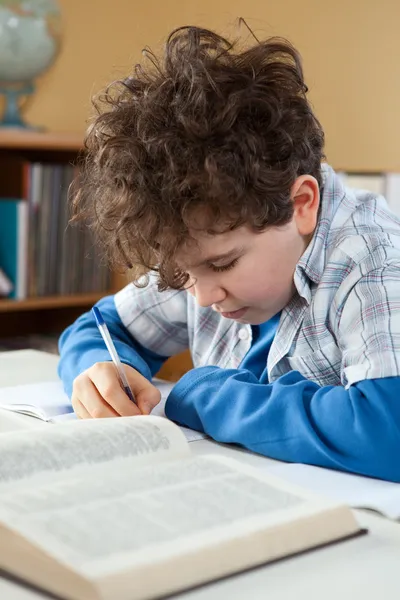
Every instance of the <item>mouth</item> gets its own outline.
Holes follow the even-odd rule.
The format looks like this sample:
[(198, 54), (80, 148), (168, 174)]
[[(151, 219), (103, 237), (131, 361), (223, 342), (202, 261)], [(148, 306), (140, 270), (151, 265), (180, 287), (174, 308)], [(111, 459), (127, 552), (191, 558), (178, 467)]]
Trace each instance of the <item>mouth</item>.
[(229, 312), (222, 312), (220, 313), (223, 317), (233, 319), (237, 319), (242, 317), (248, 309), (248, 307), (244, 307), (235, 311)]

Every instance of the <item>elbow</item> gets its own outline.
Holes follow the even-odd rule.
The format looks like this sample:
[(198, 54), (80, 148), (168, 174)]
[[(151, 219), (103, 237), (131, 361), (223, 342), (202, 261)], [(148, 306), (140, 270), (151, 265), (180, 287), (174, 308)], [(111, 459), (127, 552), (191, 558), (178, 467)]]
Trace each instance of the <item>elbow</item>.
[(358, 383), (349, 394), (357, 394), (355, 406), (359, 409), (353, 411), (354, 418), (353, 423), (353, 437), (354, 441), (358, 439), (357, 458), (360, 469), (357, 469), (360, 474), (393, 482), (400, 483), (400, 402), (398, 401), (400, 393), (400, 377), (382, 379), (368, 380)]

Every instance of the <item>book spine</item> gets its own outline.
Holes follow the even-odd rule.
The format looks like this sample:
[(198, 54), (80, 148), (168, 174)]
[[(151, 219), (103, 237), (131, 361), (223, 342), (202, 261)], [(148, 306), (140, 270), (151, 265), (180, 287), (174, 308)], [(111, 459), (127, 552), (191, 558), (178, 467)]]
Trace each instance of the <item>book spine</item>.
[(66, 277), (65, 273), (68, 262), (67, 246), (68, 236), (69, 207), (68, 198), (68, 190), (72, 180), (72, 169), (69, 165), (65, 165), (62, 170), (60, 196), (60, 201), (58, 225), (57, 254), (58, 254), (57, 279), (57, 293), (64, 294), (65, 282)]
[(385, 191), (385, 175), (382, 173), (358, 173), (340, 172), (339, 174), (346, 187), (359, 190), (365, 190), (380, 195), (384, 195)]
[(388, 173), (386, 177), (386, 185), (385, 194), (390, 210), (398, 217), (400, 217), (400, 173)]
[(4, 272), (0, 268), (0, 296), (7, 296), (11, 293), (13, 289), (13, 285), (9, 278), (6, 276)]
[(31, 297), (37, 296), (38, 292), (37, 286), (38, 280), (38, 271), (40, 248), (39, 249), (40, 239), (39, 231), (40, 223), (40, 215), (43, 179), (43, 166), (39, 163), (33, 163), (31, 166), (31, 182), (29, 198), (29, 252), (28, 295)]
[(37, 239), (39, 244), (38, 253), (37, 272), (38, 276), (37, 281), (37, 296), (46, 296), (48, 285), (49, 261), (49, 226), (51, 203), (51, 178), (52, 166), (48, 164), (43, 164), (43, 172), (41, 196), (40, 214)]
[(48, 259), (47, 294), (53, 295), (57, 293), (57, 270), (60, 257), (58, 250), (59, 222), (60, 218), (61, 187), (62, 185), (62, 165), (53, 165), (51, 173), (51, 196), (49, 220), (49, 236)]
[(27, 201), (23, 200), (18, 202), (17, 209), (17, 253), (16, 288), (15, 297), (19, 300), (23, 300), (27, 298), (28, 292), (28, 238), (29, 216), (29, 206)]
[(16, 292), (18, 261), (18, 207), (21, 200), (9, 199), (1, 199), (0, 204), (0, 267), (12, 284), (13, 288), (9, 296), (11, 298), (16, 298)]

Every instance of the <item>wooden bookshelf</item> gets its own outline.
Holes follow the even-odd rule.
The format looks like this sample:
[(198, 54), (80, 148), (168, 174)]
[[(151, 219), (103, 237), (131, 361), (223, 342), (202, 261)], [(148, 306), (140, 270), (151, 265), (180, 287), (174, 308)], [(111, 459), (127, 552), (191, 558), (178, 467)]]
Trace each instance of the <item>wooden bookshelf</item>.
[[(93, 304), (101, 298), (122, 288), (128, 282), (122, 274), (113, 273), (111, 281), (111, 289), (107, 292), (80, 294), (33, 297), (22, 300), (0, 299), (0, 338), (27, 336), (33, 334), (58, 334), (84, 312), (90, 309)], [(22, 195), (23, 187), (17, 165), (18, 160), (53, 162), (69, 162), (74, 160), (82, 149), (83, 137), (78, 133), (64, 133), (11, 130), (0, 130), (0, 197), (13, 197)], [(168, 360), (160, 371), (159, 376), (176, 382), (193, 365), (188, 351)]]
[[(0, 129), (0, 203), (2, 197), (20, 198), (24, 199), (23, 174), (18, 166), (21, 161), (32, 161), (67, 164), (74, 161), (83, 147), (83, 136), (78, 133), (41, 132), (32, 130)], [(0, 299), (0, 337), (17, 336), (34, 333), (58, 333), (76, 317), (90, 307), (103, 296), (113, 292), (124, 285), (124, 280), (118, 275), (112, 275), (110, 291), (78, 294), (33, 297), (22, 300)]]
[(65, 151), (78, 153), (81, 149), (83, 144), (83, 136), (77, 133), (63, 133), (49, 132), (25, 131), (14, 129), (0, 130), (0, 149), (47, 151)]
[(54, 309), (62, 307), (83, 307), (94, 304), (106, 294), (99, 294), (93, 293), (91, 294), (59, 295), (53, 296), (34, 297), (23, 300), (16, 300), (4, 299), (0, 300), (0, 313), (20, 311), (37, 311), (49, 309)]

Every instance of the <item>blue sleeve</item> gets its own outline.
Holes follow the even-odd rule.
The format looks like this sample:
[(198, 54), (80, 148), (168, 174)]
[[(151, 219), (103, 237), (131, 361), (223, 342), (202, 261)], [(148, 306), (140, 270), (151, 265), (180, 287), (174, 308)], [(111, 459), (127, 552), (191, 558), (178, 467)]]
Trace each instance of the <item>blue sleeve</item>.
[[(110, 356), (98, 329), (91, 311), (84, 314), (62, 333), (59, 342), (60, 359), (58, 369), (58, 374), (63, 382), (66, 393), (71, 397), (73, 381), (79, 374), (97, 362), (110, 361)], [(131, 366), (140, 372), (145, 377), (150, 380), (168, 357), (158, 355), (139, 344), (130, 334), (123, 324), (116, 309), (113, 296), (108, 296), (99, 301), (96, 305), (101, 311), (122, 362)]]
[(348, 389), (338, 386), (321, 387), (305, 378), (296, 371), (291, 371), (272, 383), (262, 383), (248, 370), (231, 370), (214, 367), (202, 367), (191, 371), (184, 376), (173, 389), (166, 403), (166, 413), (169, 418), (194, 429), (204, 431), (217, 441), (235, 443), (256, 452), (279, 460), (312, 464), (384, 479), (400, 482), (400, 377), (366, 380), (353, 385)]

